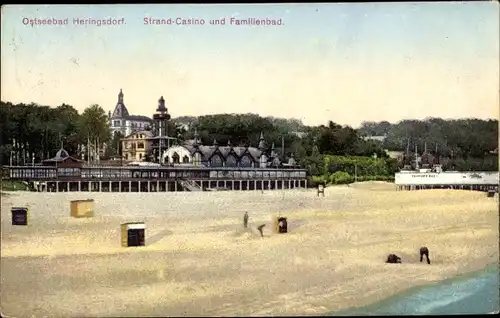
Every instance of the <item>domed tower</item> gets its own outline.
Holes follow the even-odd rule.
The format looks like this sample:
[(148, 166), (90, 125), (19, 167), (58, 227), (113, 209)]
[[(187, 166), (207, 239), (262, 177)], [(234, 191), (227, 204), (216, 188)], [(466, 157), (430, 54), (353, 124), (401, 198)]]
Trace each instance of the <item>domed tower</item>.
[(125, 135), (127, 134), (126, 129), (126, 121), (130, 114), (127, 108), (124, 103), (124, 94), (121, 88), (118, 97), (117, 103), (112, 113), (108, 113), (109, 121), (109, 126), (112, 132), (112, 133), (119, 132)]

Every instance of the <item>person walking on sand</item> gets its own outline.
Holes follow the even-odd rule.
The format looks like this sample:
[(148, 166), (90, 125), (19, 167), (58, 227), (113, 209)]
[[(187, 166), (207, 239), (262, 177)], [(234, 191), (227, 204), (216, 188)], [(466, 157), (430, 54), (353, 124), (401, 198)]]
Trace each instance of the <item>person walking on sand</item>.
[(248, 212), (245, 212), (244, 217), (244, 221), (243, 219), (244, 223), (244, 228), (247, 228), (248, 226), (248, 218), (249, 220)]
[(265, 224), (260, 225), (258, 228), (257, 228), (260, 233), (262, 239), (263, 237), (263, 229), (265, 226)]

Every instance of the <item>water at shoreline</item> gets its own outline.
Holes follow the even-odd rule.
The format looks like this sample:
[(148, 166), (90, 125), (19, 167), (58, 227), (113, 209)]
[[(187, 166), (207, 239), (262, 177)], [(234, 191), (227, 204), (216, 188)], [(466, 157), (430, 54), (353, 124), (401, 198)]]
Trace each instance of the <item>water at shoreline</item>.
[(486, 314), (500, 311), (499, 273), (498, 265), (494, 265), (482, 270), (450, 279), (437, 284), (414, 288), (402, 293), (398, 294), (383, 301), (363, 307), (344, 310), (339, 312), (334, 312), (329, 314), (338, 316), (365, 315), (442, 315), (465, 314)]

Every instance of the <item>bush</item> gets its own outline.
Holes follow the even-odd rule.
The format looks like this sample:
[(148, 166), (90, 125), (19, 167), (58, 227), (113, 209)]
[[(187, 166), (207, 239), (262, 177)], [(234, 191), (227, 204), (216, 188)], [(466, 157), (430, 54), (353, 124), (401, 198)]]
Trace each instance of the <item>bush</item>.
[(356, 181), (359, 182), (372, 181), (381, 181), (394, 182), (394, 176), (388, 175), (381, 175), (359, 176), (358, 175), (357, 180), (351, 175), (347, 172), (343, 171), (338, 171), (331, 173), (328, 177), (322, 176), (313, 176), (309, 179), (308, 184), (312, 187), (316, 187), (320, 184), (347, 184), (352, 183)]
[(316, 187), (320, 184), (326, 184), (328, 180), (323, 175), (321, 176), (312, 176), (310, 181), (309, 183), (312, 187)]
[(333, 173), (339, 171), (344, 171), (352, 175), (362, 176), (389, 175), (392, 173), (389, 159), (368, 157), (350, 156), (338, 156), (326, 155), (323, 157), (324, 169), (324, 173)]
[(1, 190), (6, 191), (25, 191), (29, 190), (29, 187), (25, 184), (19, 181), (5, 180), (2, 181), (2, 186)]
[(354, 179), (349, 173), (342, 171), (338, 171), (336, 172), (331, 174), (329, 178), (330, 183), (335, 184), (348, 184), (353, 182), (355, 180)]

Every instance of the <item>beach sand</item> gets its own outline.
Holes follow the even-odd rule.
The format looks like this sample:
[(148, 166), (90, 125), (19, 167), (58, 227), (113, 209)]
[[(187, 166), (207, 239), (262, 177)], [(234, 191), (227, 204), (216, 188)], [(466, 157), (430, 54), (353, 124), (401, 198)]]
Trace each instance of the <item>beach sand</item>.
[[(378, 301), (412, 287), (439, 281), (498, 262), (498, 197), (488, 199), (485, 193), (459, 190), (395, 191), (394, 185), (377, 182), (368, 182), (347, 186), (327, 187), (324, 197), (317, 197), (315, 190), (177, 193), (42, 193), (17, 192), (1, 198), (1, 312), (10, 317), (141, 316), (215, 316), (317, 315)], [(120, 223), (141, 220), (146, 224), (146, 246), (126, 248), (120, 246)], [(95, 199), (95, 217), (87, 219), (70, 218), (70, 199)], [(29, 227), (11, 226), (11, 206), (29, 206)], [(279, 214), (288, 217), (288, 234), (272, 234), (272, 218)], [(431, 265), (419, 262), (419, 247), (426, 245), (430, 251)], [(385, 258), (390, 252), (402, 256), (403, 264), (384, 264)], [(249, 229), (243, 229), (243, 213), (249, 212)], [(265, 223), (264, 238), (260, 238), (256, 226)]]

